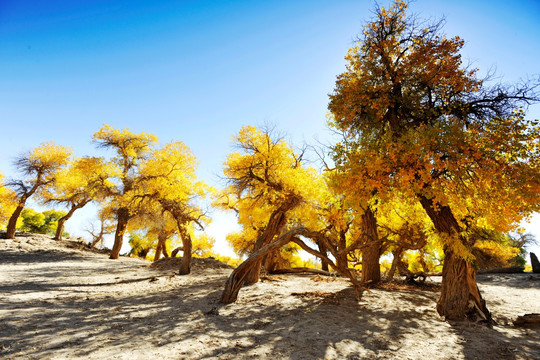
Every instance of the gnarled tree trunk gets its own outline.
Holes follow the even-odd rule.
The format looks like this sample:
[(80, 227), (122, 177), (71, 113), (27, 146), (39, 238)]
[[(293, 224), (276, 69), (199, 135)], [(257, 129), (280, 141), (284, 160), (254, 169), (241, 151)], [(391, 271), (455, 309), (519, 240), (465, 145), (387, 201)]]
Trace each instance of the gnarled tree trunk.
[(119, 255), (123, 242), (123, 237), (127, 227), (130, 216), (128, 208), (122, 208), (117, 209), (117, 226), (115, 234), (114, 244), (110, 254), (110, 259), (118, 259)]
[(185, 275), (189, 274), (191, 270), (192, 254), (192, 242), (191, 238), (189, 234), (183, 226), (179, 226), (179, 229), (182, 240), (182, 244), (183, 254), (180, 264), (179, 275)]
[(56, 233), (53, 239), (56, 240), (62, 240), (62, 236), (64, 231), (65, 223), (66, 221), (70, 219), (76, 210), (82, 208), (88, 202), (84, 202), (76, 205), (71, 208), (66, 215), (59, 219), (58, 221)]
[[(277, 209), (273, 211), (263, 233), (258, 238), (253, 249), (253, 253), (254, 253), (272, 241), (274, 237), (280, 234), (287, 221), (286, 212), (299, 204), (300, 200), (296, 197), (293, 196), (286, 201)], [(245, 278), (245, 284), (248, 285), (259, 282), (261, 266), (264, 259), (260, 257), (250, 269), (250, 271)]]
[(379, 240), (377, 228), (377, 222), (373, 210), (368, 206), (366, 210), (362, 215), (361, 220), (361, 234), (365, 239), (365, 246), (362, 251), (362, 282), (371, 284), (378, 283), (381, 278), (380, 266), (379, 262), (381, 253), (381, 241)]
[(313, 255), (325, 260), (331, 267), (344, 276), (349, 278), (355, 290), (357, 300), (361, 300), (363, 289), (355, 274), (351, 269), (341, 267), (333, 263), (332, 260), (325, 255), (311, 248), (296, 236), (299, 235), (308, 237), (316, 241), (325, 241), (325, 247), (329, 249), (332, 254), (336, 259), (340, 256), (339, 252), (335, 249), (330, 248), (330, 245), (321, 233), (308, 230), (304, 228), (296, 228), (287, 232), (276, 240), (264, 246), (260, 249), (251, 254), (248, 258), (233, 271), (227, 280), (225, 286), (220, 302), (226, 304), (228, 304), (236, 301), (239, 291), (245, 283), (245, 279), (252, 270), (261, 260), (271, 252), (275, 251), (290, 242), (294, 242), (304, 250)]
[[(321, 270), (328, 272), (329, 270), (329, 264), (323, 259), (321, 259)], [(319, 250), (319, 252), (322, 254), (327, 255), (327, 251), (324, 245), (320, 242), (317, 243)]]
[(16, 230), (16, 227), (17, 221), (23, 209), (25, 204), (24, 202), (20, 202), (11, 216), (8, 222), (8, 224), (6, 230), (6, 239), (14, 239)]
[(160, 231), (158, 235), (158, 243), (156, 247), (156, 252), (154, 257), (154, 261), (158, 261), (161, 257), (162, 253), (166, 259), (168, 255), (166, 248), (166, 243), (167, 237), (165, 233), (161, 231)]
[[(450, 320), (460, 320), (469, 319), (474, 321), (479, 320), (487, 321), (488, 325), (492, 323), (491, 315), (487, 308), (476, 283), (476, 271), (471, 262), (458, 255), (451, 246), (445, 245), (444, 250), (445, 257), (443, 266), (441, 294), (437, 304), (437, 310), (440, 315)], [(460, 227), (449, 206), (440, 206), (436, 209), (432, 200), (422, 195), (418, 195), (419, 199), (425, 211), (432, 221), (436, 230), (441, 233), (451, 236), (456, 237), (461, 244), (467, 248), (471, 248), (465, 239), (460, 234)]]

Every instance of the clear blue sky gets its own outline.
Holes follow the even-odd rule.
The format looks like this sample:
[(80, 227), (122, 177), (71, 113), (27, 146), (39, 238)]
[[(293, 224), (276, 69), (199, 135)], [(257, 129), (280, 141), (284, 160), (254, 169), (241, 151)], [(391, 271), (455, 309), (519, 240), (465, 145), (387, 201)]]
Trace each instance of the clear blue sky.
[[(191, 148), (200, 161), (199, 176), (215, 186), (222, 186), (218, 179), (226, 154), (231, 151), (230, 139), (242, 125), (272, 123), (298, 145), (327, 137), (325, 118), (328, 95), (332, 90), (336, 76), (345, 69), (343, 57), (374, 7), (373, 1), (349, 0), (244, 1), (42, 0), (38, 1), (0, 0), (0, 171), (8, 177), (15, 176), (11, 163), (13, 157), (45, 141), (51, 141), (72, 147), (77, 155), (100, 154), (91, 143), (91, 136), (104, 123), (117, 127), (154, 133), (164, 142), (180, 139)], [(483, 70), (494, 66), (506, 82), (540, 73), (540, 2), (535, 0), (507, 1), (447, 1), (417, 0), (410, 5), (410, 11), (428, 18), (446, 17), (445, 33), (465, 38), (464, 58)], [(232, 218), (217, 217), (212, 232), (221, 239)], [(530, 117), (540, 118), (540, 108), (536, 106), (530, 110)], [(540, 229), (535, 227), (536, 236), (540, 239)]]

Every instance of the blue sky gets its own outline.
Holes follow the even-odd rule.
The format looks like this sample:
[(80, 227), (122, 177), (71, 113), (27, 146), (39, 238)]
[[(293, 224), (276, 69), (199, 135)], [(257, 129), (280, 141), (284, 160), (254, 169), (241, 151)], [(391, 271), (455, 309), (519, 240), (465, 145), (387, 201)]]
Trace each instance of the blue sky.
[[(0, 0), (0, 120), (3, 133), (0, 142), (0, 171), (8, 177), (15, 176), (11, 163), (13, 157), (45, 141), (51, 141), (72, 147), (77, 155), (105, 154), (91, 143), (91, 136), (104, 123), (117, 127), (154, 133), (164, 142), (180, 139), (191, 148), (200, 161), (199, 176), (214, 186), (221, 186), (219, 177), (226, 154), (232, 150), (230, 139), (242, 125), (272, 123), (297, 145), (328, 137), (325, 120), (328, 94), (332, 91), (336, 75), (344, 70), (344, 55), (375, 6), (372, 1), (324, 0), (272, 1), (120, 1)], [(410, 5), (410, 11), (426, 18), (446, 17), (445, 33), (465, 38), (464, 59), (484, 71), (494, 66), (503, 80), (510, 81), (540, 73), (538, 62), (540, 58), (540, 1), (441, 1), (417, 0)], [(221, 241), (235, 219), (218, 215), (211, 231)], [(82, 222), (81, 218), (68, 225), (68, 230), (78, 235)], [(530, 108), (530, 117), (540, 118), (540, 107)], [(540, 228), (531, 227), (540, 240)], [(533, 222), (540, 223), (538, 215)]]

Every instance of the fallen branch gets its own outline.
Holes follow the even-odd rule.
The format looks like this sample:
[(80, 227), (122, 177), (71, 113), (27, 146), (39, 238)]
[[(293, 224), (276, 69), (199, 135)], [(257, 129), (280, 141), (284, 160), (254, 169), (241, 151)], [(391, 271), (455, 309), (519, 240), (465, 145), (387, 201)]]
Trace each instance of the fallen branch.
[(536, 313), (531, 313), (533, 314), (526, 314), (522, 316), (520, 316), (513, 322), (515, 326), (525, 326), (535, 324), (540, 324), (540, 314)]
[(517, 273), (521, 273), (525, 272), (523, 267), (516, 266), (514, 267), (497, 268), (480, 270), (479, 269), (478, 274), (507, 274)]
[(286, 274), (293, 273), (291, 274), (304, 273), (309, 273), (327, 276), (334, 276), (335, 274), (328, 271), (325, 271), (320, 269), (301, 267), (294, 267), (296, 268), (292, 268), (276, 269), (269, 273), (274, 274)]

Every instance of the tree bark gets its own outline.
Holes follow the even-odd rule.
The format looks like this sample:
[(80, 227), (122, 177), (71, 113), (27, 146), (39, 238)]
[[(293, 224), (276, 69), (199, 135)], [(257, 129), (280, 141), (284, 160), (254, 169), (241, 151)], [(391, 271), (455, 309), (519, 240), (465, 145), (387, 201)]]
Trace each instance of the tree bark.
[(287, 268), (277, 269), (268, 273), (273, 274), (293, 274), (308, 273), (327, 276), (332, 276), (331, 272), (313, 268), (299, 267), (296, 267), (292, 268)]
[(237, 299), (239, 291), (246, 282), (246, 278), (250, 274), (254, 267), (259, 266), (259, 268), (263, 257), (273, 250), (278, 249), (288, 243), (295, 234), (292, 230), (277, 240), (266, 245), (254, 252), (242, 263), (236, 268), (233, 271), (227, 280), (225, 286), (220, 302), (226, 304), (234, 303)]
[[(329, 264), (323, 259), (321, 259), (321, 270), (328, 272), (329, 270)], [(325, 255), (327, 255), (327, 251), (324, 245), (320, 242), (317, 243), (320, 252)]]
[[(445, 255), (443, 267), (442, 278), (441, 294), (437, 304), (437, 310), (439, 314), (449, 320), (463, 320), (468, 319), (474, 321), (482, 320), (491, 325), (493, 321), (476, 283), (476, 271), (471, 262), (458, 255), (451, 246), (445, 245), (443, 250)], [(429, 217), (432, 221), (437, 232), (451, 236), (456, 237), (461, 244), (467, 248), (470, 248), (467, 240), (460, 235), (461, 231), (460, 227), (449, 206), (440, 206), (436, 209), (432, 200), (422, 195), (418, 195), (420, 202)]]
[(396, 272), (398, 263), (401, 261), (401, 257), (403, 252), (403, 248), (399, 247), (397, 249), (393, 251), (393, 260), (387, 277), (390, 281), (394, 278), (395, 272)]
[(377, 228), (377, 222), (374, 213), (369, 205), (361, 218), (362, 221), (361, 226), (362, 231), (361, 234), (365, 237), (366, 241), (364, 249), (362, 251), (362, 282), (367, 283), (374, 284), (379, 282), (381, 278), (380, 266), (379, 261), (381, 253), (381, 241), (379, 240)]
[(165, 233), (161, 231), (160, 231), (158, 235), (158, 243), (156, 247), (156, 252), (154, 257), (154, 261), (158, 261), (160, 259), (162, 252), (165, 257), (168, 257), (168, 254), (166, 253), (165, 244), (167, 238)]
[(130, 218), (129, 209), (122, 207), (117, 210), (117, 227), (115, 233), (115, 238), (113, 247), (109, 259), (118, 259), (119, 255), (123, 242), (123, 237), (127, 227), (128, 222)]
[(81, 203), (71, 207), (71, 208), (66, 215), (59, 219), (58, 222), (56, 233), (53, 239), (56, 240), (62, 240), (62, 235), (64, 231), (65, 222), (70, 219), (76, 210), (81, 208), (87, 203), (85, 202), (86, 203)]
[(24, 199), (24, 201), (19, 202), (19, 203), (10, 218), (6, 229), (6, 239), (14, 239), (16, 230), (16, 226), (18, 218), (19, 218), (21, 213), (24, 208), (25, 203), (26, 199)]
[(363, 291), (362, 287), (355, 274), (351, 269), (339, 267), (335, 264), (326, 256), (308, 246), (295, 236), (300, 235), (311, 238), (316, 241), (326, 241), (325, 245), (336, 259), (339, 254), (336, 249), (332, 249), (327, 241), (321, 233), (310, 231), (304, 228), (296, 228), (287, 232), (276, 240), (264, 246), (260, 249), (251, 254), (248, 258), (233, 271), (227, 280), (225, 286), (220, 302), (226, 304), (236, 302), (239, 291), (245, 283), (245, 279), (252, 270), (258, 263), (263, 258), (269, 253), (278, 249), (290, 242), (294, 242), (300, 246), (303, 250), (328, 262), (332, 268), (342, 275), (349, 278), (354, 288), (357, 300), (360, 301)]
[(188, 232), (182, 227), (181, 234), (183, 247), (183, 255), (180, 264), (179, 275), (185, 275), (189, 274), (191, 270), (192, 254), (192, 241), (190, 236)]
[[(276, 235), (280, 233), (285, 225), (287, 220), (286, 216), (286, 212), (294, 207), (299, 203), (299, 199), (295, 197), (292, 197), (286, 201), (277, 209), (273, 211), (263, 233), (258, 238), (253, 249), (253, 253), (254, 253), (272, 241)], [(264, 259), (260, 257), (254, 264), (245, 278), (246, 285), (257, 283), (260, 278), (260, 272), (262, 263)]]

